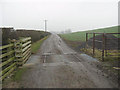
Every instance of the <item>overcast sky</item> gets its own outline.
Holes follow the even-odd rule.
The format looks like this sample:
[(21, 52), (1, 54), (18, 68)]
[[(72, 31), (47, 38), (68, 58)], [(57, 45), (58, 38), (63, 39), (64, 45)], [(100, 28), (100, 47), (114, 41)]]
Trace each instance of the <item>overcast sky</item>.
[(118, 1), (120, 0), (0, 0), (0, 26), (12, 26), (15, 28), (37, 29), (44, 29), (44, 20), (46, 19), (48, 20), (47, 24), (48, 28), (48, 31), (62, 31), (67, 29), (71, 29), (72, 31), (76, 31), (89, 30), (99, 28), (114, 26), (118, 25)]

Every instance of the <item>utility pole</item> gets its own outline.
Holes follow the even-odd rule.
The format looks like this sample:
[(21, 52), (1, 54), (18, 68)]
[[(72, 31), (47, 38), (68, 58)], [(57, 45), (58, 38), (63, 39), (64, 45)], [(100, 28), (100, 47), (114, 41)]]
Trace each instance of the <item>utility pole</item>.
[(47, 30), (47, 20), (43, 20), (45, 21), (45, 33)]

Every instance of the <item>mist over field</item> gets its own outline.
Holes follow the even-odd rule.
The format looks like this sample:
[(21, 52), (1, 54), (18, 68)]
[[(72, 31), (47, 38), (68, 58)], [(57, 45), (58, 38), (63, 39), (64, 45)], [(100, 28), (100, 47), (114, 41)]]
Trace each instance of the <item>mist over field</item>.
[(37, 29), (44, 30), (44, 21), (45, 19), (48, 20), (47, 23), (47, 27), (48, 31), (63, 31), (67, 29), (71, 29), (72, 32), (79, 31), (88, 30), (105, 27), (114, 26), (118, 25), (118, 0), (1, 0), (0, 3), (0, 26), (11, 26), (17, 29), (19, 28), (32, 29)]

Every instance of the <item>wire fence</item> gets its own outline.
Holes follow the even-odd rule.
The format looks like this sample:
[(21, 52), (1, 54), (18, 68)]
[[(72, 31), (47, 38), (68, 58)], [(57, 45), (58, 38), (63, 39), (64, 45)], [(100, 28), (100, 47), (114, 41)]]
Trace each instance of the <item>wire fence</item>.
[[(86, 45), (87, 51), (89, 49), (90, 50), (91, 48), (92, 56), (95, 56), (101, 58), (102, 61), (104, 61), (104, 58), (109, 56), (110, 57), (119, 57), (120, 55), (120, 50), (119, 46), (120, 36), (119, 37), (120, 33), (86, 33)], [(98, 52), (99, 55), (96, 55), (98, 50), (99, 54)]]

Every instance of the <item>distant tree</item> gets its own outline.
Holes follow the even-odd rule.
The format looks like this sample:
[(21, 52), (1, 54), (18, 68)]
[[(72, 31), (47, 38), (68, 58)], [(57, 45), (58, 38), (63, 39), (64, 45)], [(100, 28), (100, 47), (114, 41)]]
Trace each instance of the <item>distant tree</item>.
[(64, 34), (66, 32), (62, 31), (61, 30), (61, 34)]
[(66, 31), (65, 29), (65, 33), (71, 33), (72, 32), (71, 29), (67, 29)]

